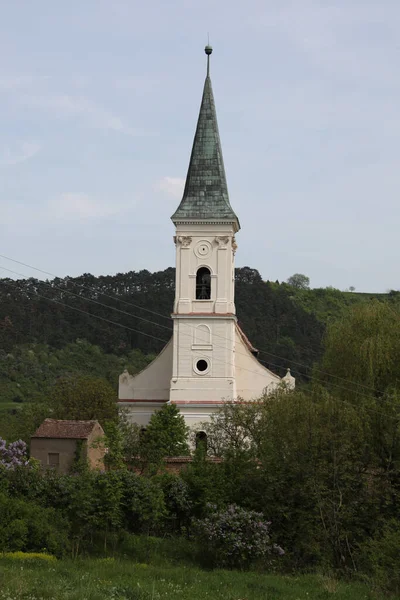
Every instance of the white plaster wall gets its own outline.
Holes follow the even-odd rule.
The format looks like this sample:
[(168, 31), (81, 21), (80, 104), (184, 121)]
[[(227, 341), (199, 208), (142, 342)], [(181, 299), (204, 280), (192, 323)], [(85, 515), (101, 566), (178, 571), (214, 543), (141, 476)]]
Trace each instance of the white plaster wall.
[[(222, 399), (229, 400), (236, 396), (234, 355), (236, 317), (193, 315), (191, 316), (174, 316), (174, 354), (173, 373), (171, 381), (170, 401), (217, 401)], [(208, 361), (210, 366), (208, 371), (203, 374), (197, 372), (195, 366), (199, 359), (204, 359)], [(206, 343), (202, 343), (198, 336), (198, 326), (209, 330), (209, 339), (203, 338)]]
[(171, 339), (158, 356), (143, 370), (139, 374), (132, 376), (126, 370), (119, 378), (119, 400), (158, 400), (169, 401), (170, 384), (172, 372), (173, 352), (173, 343)]
[(253, 400), (259, 398), (266, 387), (269, 392), (281, 383), (281, 378), (262, 366), (249, 350), (243, 341), (237, 329), (236, 330), (235, 336), (236, 342), (235, 358), (236, 374), (236, 391), (237, 397), (247, 401)]
[(147, 427), (148, 424), (153, 413), (161, 408), (165, 403), (165, 402), (140, 403), (140, 402), (131, 403), (127, 402), (119, 401), (118, 406), (126, 411), (128, 419), (131, 423), (135, 423), (142, 427)]
[[(234, 239), (234, 230), (232, 224), (178, 224), (176, 231), (176, 294), (174, 308), (174, 312), (182, 314), (195, 313), (216, 313), (220, 314), (235, 313), (234, 298), (234, 250), (236, 246)], [(211, 300), (196, 300), (195, 288), (197, 270), (202, 266), (210, 268), (211, 274)], [(208, 247), (208, 253), (202, 255), (199, 250), (204, 241), (204, 247)]]
[(180, 411), (183, 415), (185, 419), (186, 424), (192, 429), (200, 428), (200, 424), (205, 422), (209, 422), (211, 415), (219, 410), (222, 405), (223, 404), (211, 406), (197, 406), (194, 404), (193, 406), (187, 405), (183, 406), (179, 406)]

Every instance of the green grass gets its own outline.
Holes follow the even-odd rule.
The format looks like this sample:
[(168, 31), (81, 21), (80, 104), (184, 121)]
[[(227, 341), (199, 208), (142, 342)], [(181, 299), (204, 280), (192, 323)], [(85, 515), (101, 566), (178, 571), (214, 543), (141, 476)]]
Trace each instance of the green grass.
[(0, 600), (42, 600), (46, 599), (63, 600), (156, 600), (160, 599), (201, 600), (321, 600), (325, 599), (340, 600), (376, 600), (382, 597), (369, 590), (365, 584), (340, 582), (332, 578), (315, 575), (305, 575), (294, 577), (252, 572), (206, 571), (193, 567), (172, 565), (159, 567), (143, 564), (136, 564), (127, 560), (102, 559), (62, 560), (55, 562), (32, 560), (24, 561), (7, 558), (0, 558)]

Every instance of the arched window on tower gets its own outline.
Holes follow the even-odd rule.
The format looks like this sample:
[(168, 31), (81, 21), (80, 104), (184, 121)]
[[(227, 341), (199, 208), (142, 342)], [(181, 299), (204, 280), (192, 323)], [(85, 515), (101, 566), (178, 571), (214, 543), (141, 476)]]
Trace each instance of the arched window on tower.
[(201, 446), (206, 454), (207, 450), (207, 435), (204, 431), (200, 431), (196, 433), (196, 440), (195, 438), (196, 449), (197, 449)]
[(211, 297), (211, 274), (210, 270), (206, 267), (202, 267), (198, 269), (196, 276), (196, 300), (209, 300)]

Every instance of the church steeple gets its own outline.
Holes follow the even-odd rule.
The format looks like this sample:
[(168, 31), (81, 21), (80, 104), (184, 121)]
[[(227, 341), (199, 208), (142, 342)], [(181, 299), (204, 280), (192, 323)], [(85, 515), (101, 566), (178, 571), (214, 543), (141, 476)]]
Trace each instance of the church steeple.
[(211, 46), (207, 45), (204, 50), (207, 55), (207, 72), (193, 146), (182, 200), (178, 208), (171, 218), (175, 224), (185, 221), (228, 222), (233, 224), (236, 232), (240, 227), (239, 221), (230, 204), (226, 179), (214, 100), (210, 76), (210, 56), (212, 52)]

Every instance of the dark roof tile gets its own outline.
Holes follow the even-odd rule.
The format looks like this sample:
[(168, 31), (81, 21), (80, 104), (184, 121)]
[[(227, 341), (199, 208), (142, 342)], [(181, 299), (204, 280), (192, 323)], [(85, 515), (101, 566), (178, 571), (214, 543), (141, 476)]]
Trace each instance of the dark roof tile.
[(45, 421), (41, 424), (32, 437), (35, 438), (49, 438), (53, 439), (57, 438), (62, 439), (87, 439), (90, 435), (97, 424), (98, 426), (98, 421), (94, 420), (89, 421), (79, 420), (67, 420), (45, 419)]
[(230, 204), (226, 179), (212, 87), (209, 75), (206, 76), (199, 116), (182, 200), (178, 208), (171, 218), (174, 223), (187, 220), (221, 221), (234, 222), (238, 230), (240, 228), (239, 221)]

